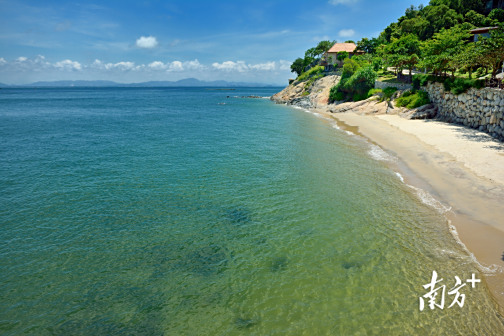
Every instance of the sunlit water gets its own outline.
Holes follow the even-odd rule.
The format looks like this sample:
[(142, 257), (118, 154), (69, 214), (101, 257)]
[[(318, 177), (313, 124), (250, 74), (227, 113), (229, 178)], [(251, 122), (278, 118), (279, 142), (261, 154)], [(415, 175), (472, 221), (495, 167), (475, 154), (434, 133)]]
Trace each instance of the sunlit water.
[[(463, 286), (464, 306), (447, 308), (455, 298), (447, 293), (455, 284), (455, 275), (465, 281), (473, 273), (482, 278), (475, 264), (450, 235), (444, 214), (422, 202), (418, 195), (372, 154), (376, 148), (333, 127), (332, 123), (298, 109), (276, 105), (265, 99), (232, 98), (245, 95), (269, 96), (279, 89), (239, 89), (234, 92), (200, 89), (6, 89), (0, 90), (0, 334), (5, 335), (456, 335), (504, 335), (504, 324), (483, 283)], [(429, 282), (434, 269), (446, 285), (445, 309), (419, 311), (419, 297), (428, 292), (421, 286)]]

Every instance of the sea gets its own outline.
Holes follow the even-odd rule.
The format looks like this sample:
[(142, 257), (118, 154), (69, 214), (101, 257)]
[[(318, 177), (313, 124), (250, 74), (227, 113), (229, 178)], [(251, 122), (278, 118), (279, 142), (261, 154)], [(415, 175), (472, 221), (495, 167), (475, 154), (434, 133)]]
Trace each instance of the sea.
[(410, 186), (388, 163), (398, 159), (365, 139), (342, 129), (332, 120), (299, 108), (275, 104), (267, 98), (282, 88), (46, 88), (0, 89), (0, 335), (504, 335), (504, 321), (484, 282), (493, 271), (478, 263), (452, 233), (445, 213), (450, 209), (425, 191)]

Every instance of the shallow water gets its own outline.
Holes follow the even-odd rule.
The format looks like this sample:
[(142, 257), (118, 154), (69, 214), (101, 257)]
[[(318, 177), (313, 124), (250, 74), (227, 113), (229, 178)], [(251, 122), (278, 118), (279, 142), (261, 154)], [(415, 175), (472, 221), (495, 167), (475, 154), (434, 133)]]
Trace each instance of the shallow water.
[(455, 275), (465, 281), (473, 273), (482, 278), (475, 264), (453, 239), (442, 212), (428, 205), (375, 155), (378, 149), (335, 128), (332, 123), (298, 109), (273, 104), (267, 99), (225, 98), (248, 95), (269, 96), (279, 89), (239, 89), (235, 91), (167, 88), (160, 89), (104, 88), (96, 89), (6, 89), (0, 91), (0, 221), (2, 225), (0, 255), (0, 334), (74, 335), (162, 334), (179, 335), (345, 335), (504, 334), (504, 323), (483, 284), (462, 287), (466, 304), (449, 308), (454, 296), (446, 295), (445, 309), (419, 311), (419, 298), (435, 269), (449, 291), (455, 283)]

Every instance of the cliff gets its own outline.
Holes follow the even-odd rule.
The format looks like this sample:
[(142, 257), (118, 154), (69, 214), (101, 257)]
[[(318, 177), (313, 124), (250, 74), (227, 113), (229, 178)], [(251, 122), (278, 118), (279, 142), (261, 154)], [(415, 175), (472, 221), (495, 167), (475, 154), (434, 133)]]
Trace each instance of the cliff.
[(272, 96), (271, 99), (275, 102), (281, 104), (286, 104), (299, 106), (305, 108), (312, 108), (321, 105), (327, 105), (328, 103), (330, 89), (339, 82), (341, 76), (333, 75), (329, 75), (316, 80), (312, 82), (310, 80), (302, 82), (294, 82), (278, 93)]

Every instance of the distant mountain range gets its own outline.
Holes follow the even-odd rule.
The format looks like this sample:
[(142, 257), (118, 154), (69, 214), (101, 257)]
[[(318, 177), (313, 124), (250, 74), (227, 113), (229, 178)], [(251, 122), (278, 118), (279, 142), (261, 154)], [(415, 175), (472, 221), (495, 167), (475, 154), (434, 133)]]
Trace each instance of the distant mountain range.
[(176, 81), (154, 81), (135, 83), (123, 84), (125, 83), (117, 83), (112, 81), (98, 80), (94, 81), (82, 80), (70, 81), (72, 80), (52, 81), (41, 81), (24, 85), (7, 85), (0, 82), (0, 86), (5, 88), (10, 87), (275, 87), (276, 85), (265, 84), (261, 83), (237, 82), (230, 82), (221, 80), (213, 81), (203, 81), (193, 78), (189, 78)]

